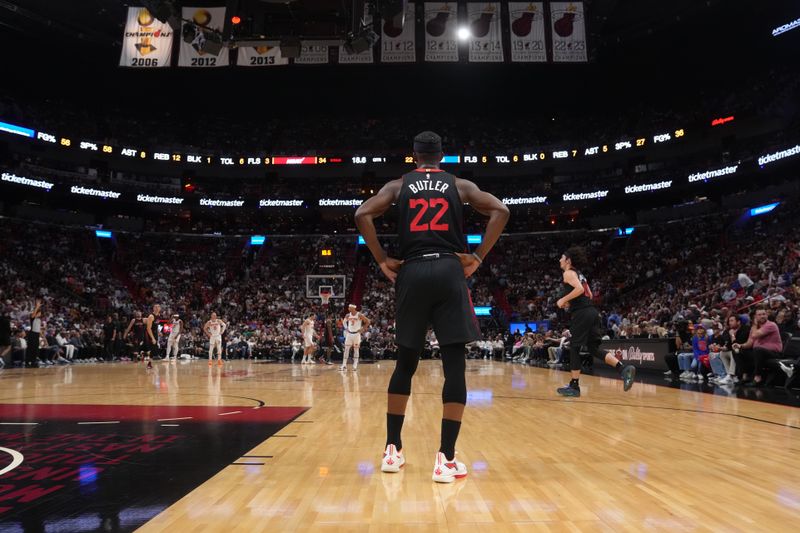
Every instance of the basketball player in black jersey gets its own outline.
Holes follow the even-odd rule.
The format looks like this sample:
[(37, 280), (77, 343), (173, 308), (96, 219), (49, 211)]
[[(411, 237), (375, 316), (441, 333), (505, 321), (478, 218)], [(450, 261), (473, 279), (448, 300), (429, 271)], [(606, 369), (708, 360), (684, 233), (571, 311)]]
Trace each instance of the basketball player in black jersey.
[(574, 246), (567, 250), (560, 258), (560, 266), (563, 271), (563, 282), (566, 292), (564, 296), (557, 301), (557, 307), (570, 310), (570, 359), (571, 381), (567, 386), (557, 389), (558, 393), (564, 396), (580, 397), (579, 379), (581, 372), (581, 360), (580, 351), (582, 346), (586, 346), (591, 356), (602, 360), (619, 371), (623, 379), (625, 392), (630, 389), (634, 381), (636, 370), (632, 365), (625, 366), (609, 352), (599, 350), (603, 332), (599, 313), (592, 301), (593, 296), (587, 280), (579, 270), (587, 265), (587, 255), (581, 247)]
[(139, 353), (140, 361), (144, 360), (145, 340), (145, 329), (146, 327), (140, 311), (136, 311), (124, 333), (123, 338), (127, 338), (130, 333), (133, 333), (132, 343), (133, 345), (132, 351)]
[(158, 319), (160, 315), (160, 304), (154, 304), (152, 308), (152, 313), (146, 318), (146, 334), (145, 338), (146, 344), (146, 350), (148, 353), (148, 359), (147, 368), (152, 369), (152, 359), (158, 355), (159, 346), (158, 343), (159, 336), (158, 323)]
[[(438, 168), (443, 155), (440, 136), (432, 132), (422, 132), (414, 138), (414, 154), (418, 168), (399, 179), (389, 182), (373, 197), (364, 202), (356, 212), (356, 224), (382, 271), (396, 286), (396, 325), (397, 363), (388, 387), (387, 432), (386, 449), (382, 463), (382, 472), (398, 472), (405, 462), (402, 451), (401, 432), (413, 377), (423, 348), (428, 327), (432, 325), (441, 346), (441, 356), (445, 378), (442, 396), (444, 405), (441, 429), (441, 443), (433, 471), (433, 481), (448, 483), (467, 475), (465, 464), (455, 460), (455, 446), (467, 397), (465, 374), (465, 344), (479, 339), (480, 334), (466, 280), (478, 267), (499, 238), (509, 217), (509, 210), (499, 199), (482, 191), (472, 182), (460, 179)], [(373, 219), (387, 211), (393, 204), (397, 204), (400, 259), (389, 258), (378, 240)], [(468, 253), (462, 226), (462, 210), (465, 203), (490, 218), (481, 244), (472, 255)]]

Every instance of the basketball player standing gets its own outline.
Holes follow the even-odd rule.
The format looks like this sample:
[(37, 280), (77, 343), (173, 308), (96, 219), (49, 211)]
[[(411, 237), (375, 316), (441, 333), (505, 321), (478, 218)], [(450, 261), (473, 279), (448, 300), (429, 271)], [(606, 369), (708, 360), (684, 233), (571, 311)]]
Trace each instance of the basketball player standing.
[(314, 314), (310, 314), (304, 321), (301, 326), (301, 331), (303, 338), (303, 349), (304, 347), (303, 358), (300, 364), (314, 364), (313, 356), (316, 346), (314, 342), (315, 330), (315, 321), (316, 317)]
[(159, 347), (158, 344), (159, 333), (158, 328), (158, 320), (160, 313), (160, 304), (154, 304), (152, 308), (152, 313), (147, 318), (145, 322), (145, 337), (146, 345), (145, 349), (148, 353), (148, 359), (147, 368), (152, 369), (152, 359), (157, 356)]
[[(401, 438), (404, 416), (411, 389), (411, 382), (424, 346), (427, 329), (431, 323), (441, 346), (441, 355), (445, 378), (442, 396), (444, 406), (441, 427), (441, 442), (433, 470), (433, 481), (447, 483), (467, 475), (466, 465), (455, 460), (455, 449), (467, 396), (465, 374), (465, 344), (480, 339), (480, 333), (465, 279), (474, 273), (499, 238), (509, 217), (509, 210), (499, 199), (482, 191), (472, 182), (458, 178), (438, 168), (443, 155), (440, 136), (427, 130), (414, 138), (414, 154), (418, 168), (399, 179), (390, 181), (373, 197), (364, 202), (357, 211), (355, 217), (358, 229), (385, 276), (396, 283), (396, 326), (397, 362), (388, 387), (387, 440), (381, 468), (383, 472), (398, 472), (405, 462)], [(400, 260), (388, 257), (377, 237), (374, 219), (388, 210), (392, 204), (397, 204)], [(462, 224), (462, 210), (465, 203), (490, 218), (482, 242), (473, 254), (468, 254)]]
[(581, 372), (581, 360), (580, 351), (582, 346), (586, 346), (590, 355), (617, 369), (623, 378), (624, 390), (628, 391), (632, 385), (637, 371), (633, 365), (625, 366), (609, 352), (600, 352), (599, 347), (603, 333), (599, 313), (592, 301), (593, 296), (587, 280), (578, 270), (587, 266), (587, 257), (583, 248), (576, 246), (570, 248), (561, 256), (559, 264), (563, 272), (563, 283), (567, 293), (557, 301), (557, 307), (570, 310), (570, 359), (571, 381), (567, 386), (557, 389), (558, 394), (565, 396), (580, 397), (579, 379)]
[(138, 353), (140, 358), (140, 362), (144, 360), (145, 340), (145, 324), (140, 311), (136, 311), (133, 318), (131, 320), (124, 333), (123, 338), (127, 338), (130, 333), (133, 333), (132, 349)]
[(177, 313), (172, 315), (171, 329), (167, 342), (166, 357), (169, 362), (171, 354), (174, 352), (175, 362), (179, 355), (180, 345), (180, 341), (183, 330), (183, 322)]
[(213, 362), (213, 354), (216, 349), (218, 357), (218, 366), (223, 366), (222, 357), (222, 335), (227, 327), (226, 323), (218, 318), (216, 312), (212, 312), (210, 320), (208, 320), (204, 326), (204, 331), (209, 340), (208, 366), (212, 366)]
[(361, 340), (361, 334), (365, 332), (370, 324), (370, 320), (360, 312), (358, 312), (356, 304), (349, 304), (349, 312), (344, 319), (345, 339), (345, 345), (342, 364), (339, 371), (347, 371), (347, 363), (351, 348), (353, 351), (353, 371), (357, 371), (360, 353), (359, 352)]

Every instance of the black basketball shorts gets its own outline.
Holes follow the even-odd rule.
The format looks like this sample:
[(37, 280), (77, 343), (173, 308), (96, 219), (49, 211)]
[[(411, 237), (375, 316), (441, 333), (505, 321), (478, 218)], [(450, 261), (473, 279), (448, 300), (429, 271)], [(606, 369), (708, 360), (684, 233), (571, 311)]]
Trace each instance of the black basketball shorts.
[(604, 333), (601, 323), (599, 312), (595, 307), (590, 306), (571, 312), (569, 329), (571, 334), (570, 345), (579, 348), (582, 346), (599, 345)]
[(423, 349), (428, 328), (432, 326), (440, 345), (472, 342), (480, 338), (480, 331), (461, 263), (454, 254), (442, 254), (436, 259), (421, 259), (405, 262), (402, 266), (395, 284), (396, 298), (396, 344), (419, 351)]

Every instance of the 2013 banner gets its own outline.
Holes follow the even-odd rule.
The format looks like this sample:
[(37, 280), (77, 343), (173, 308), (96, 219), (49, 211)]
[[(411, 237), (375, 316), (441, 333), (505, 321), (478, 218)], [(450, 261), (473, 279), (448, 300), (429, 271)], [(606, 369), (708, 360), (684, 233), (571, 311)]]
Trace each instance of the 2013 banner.
[(238, 48), (237, 66), (254, 67), (289, 65), (289, 59), (282, 57), (279, 46), (271, 46), (263, 45), (252, 47), (242, 47)]
[(387, 19), (382, 20), (381, 57), (381, 61), (385, 63), (414, 62), (416, 61), (415, 19), (416, 7), (413, 2), (409, 2), (406, 7), (405, 22), (402, 28), (395, 27), (392, 20)]
[(458, 15), (456, 2), (426, 2), (424, 6), (425, 40), (425, 61), (432, 62), (457, 62), (459, 59), (457, 33), (457, 21)]
[(173, 38), (173, 31), (169, 24), (158, 22), (145, 7), (129, 7), (124, 33), (120, 62), (120, 66), (127, 67), (169, 67), (171, 63), (171, 57)]
[(588, 61), (585, 25), (584, 7), (583, 2), (550, 2), (553, 62), (584, 62)]
[[(211, 30), (220, 33), (224, 27), (226, 7), (182, 7), (182, 13), (183, 22), (182, 29), (182, 36), (194, 30), (194, 38), (188, 43), (185, 39), (181, 39), (179, 61), (178, 65), (182, 67), (221, 67), (229, 65), (229, 51), (228, 47), (222, 47), (217, 55), (203, 51), (203, 43), (207, 38), (205, 30)], [(191, 21), (193, 25), (187, 22)]]
[(547, 62), (545, 28), (545, 22), (543, 2), (508, 2), (508, 23), (510, 30), (511, 62)]
[(476, 3), (467, 3), (467, 13), (470, 32), (469, 45), (469, 62), (503, 62), (504, 58), (502, 43), (500, 2), (484, 2)]

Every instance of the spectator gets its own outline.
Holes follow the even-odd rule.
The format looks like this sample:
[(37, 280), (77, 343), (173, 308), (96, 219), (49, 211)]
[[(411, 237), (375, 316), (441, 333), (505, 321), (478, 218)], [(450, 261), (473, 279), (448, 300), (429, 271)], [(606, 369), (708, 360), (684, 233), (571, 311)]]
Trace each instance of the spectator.
[(783, 345), (779, 329), (775, 322), (768, 320), (766, 308), (761, 307), (756, 311), (748, 340), (744, 343), (733, 343), (733, 350), (739, 352), (740, 356), (736, 361), (737, 367), (747, 364), (747, 369), (752, 368), (753, 374), (752, 382), (748, 378), (748, 374), (743, 374), (743, 380), (747, 386), (758, 387), (762, 385), (762, 372), (765, 359), (780, 359)]

